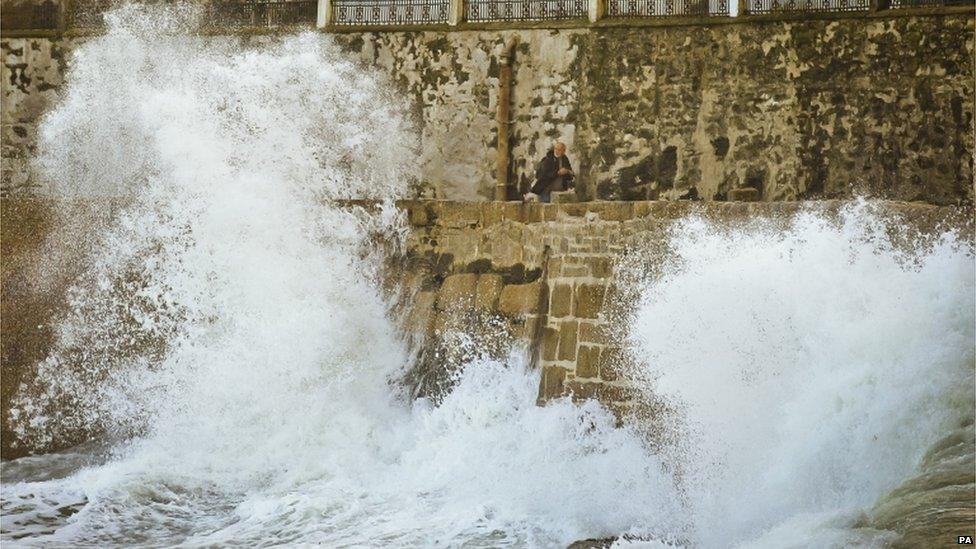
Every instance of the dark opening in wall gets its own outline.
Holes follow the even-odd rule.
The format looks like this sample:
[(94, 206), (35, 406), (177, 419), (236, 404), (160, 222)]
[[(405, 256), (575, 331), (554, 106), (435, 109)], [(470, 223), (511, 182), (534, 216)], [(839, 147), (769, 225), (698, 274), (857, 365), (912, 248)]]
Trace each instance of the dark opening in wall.
[(720, 136), (712, 140), (711, 143), (713, 147), (714, 153), (719, 160), (724, 159), (728, 152), (730, 147), (730, 143), (728, 138), (724, 136)]
[(658, 180), (663, 187), (673, 188), (675, 179), (677, 172), (677, 151), (675, 146), (669, 146), (663, 150), (658, 162)]
[(766, 175), (765, 169), (761, 168), (751, 168), (747, 171), (744, 186), (747, 187), (756, 189), (760, 197), (762, 197), (763, 193)]

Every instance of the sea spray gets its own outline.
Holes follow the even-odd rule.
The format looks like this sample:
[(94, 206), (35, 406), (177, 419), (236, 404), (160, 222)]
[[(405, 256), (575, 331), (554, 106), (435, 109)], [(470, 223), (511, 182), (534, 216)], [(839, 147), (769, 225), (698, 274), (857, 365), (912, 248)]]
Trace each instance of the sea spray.
[[(168, 11), (129, 6), (108, 14), (109, 32), (84, 44), (73, 54), (64, 98), (42, 123), (40, 163), (59, 199), (88, 199), (87, 208), (108, 208), (112, 199), (125, 205), (110, 227), (55, 234), (54, 246), (70, 247), (72, 236), (95, 240), (87, 271), (69, 291), (70, 309), (59, 324), (53, 353), (40, 367), (42, 387), (26, 391), (24, 407), (35, 443), (66, 434), (57, 430), (122, 428), (121, 437), (148, 425), (144, 419), (174, 402), (167, 394), (183, 383), (181, 369), (201, 370), (233, 356), (251, 367), (235, 369), (239, 375), (272, 375), (273, 369), (258, 363), (303, 361), (328, 347), (346, 344), (331, 335), (348, 321), (357, 340), (390, 341), (388, 325), (358, 322), (339, 301), (381, 317), (385, 306), (373, 288), (375, 264), (360, 257), (377, 219), (326, 205), (331, 200), (352, 197), (388, 200), (403, 196), (416, 167), (409, 127), (398, 113), (404, 109), (378, 80), (346, 61), (335, 46), (313, 34), (285, 38), (265, 48), (241, 50), (221, 40), (205, 41), (174, 32), (184, 21), (183, 7)], [(387, 367), (397, 368), (399, 351), (379, 345), (364, 348), (392, 358)], [(273, 329), (288, 337), (258, 337)], [(249, 339), (255, 343), (248, 350), (235, 345)], [(203, 351), (224, 357), (203, 359)], [(48, 405), (42, 414), (31, 409)]]
[(40, 161), (57, 197), (94, 199), (92, 209), (111, 201), (119, 208), (103, 227), (72, 227), (51, 249), (80, 234), (93, 241), (82, 258), (84, 270), (69, 292), (69, 308), (59, 320), (53, 350), (18, 396), (19, 434), (38, 446), (75, 437), (96, 437), (101, 445), (50, 458), (59, 474), (28, 461), (4, 465), (3, 543), (68, 547), (295, 544), (411, 546), (556, 545), (633, 530), (667, 539), (684, 529), (670, 478), (634, 432), (615, 428), (613, 415), (594, 402), (580, 407), (562, 398), (543, 408), (535, 406), (538, 373), (527, 371), (520, 352), (497, 359), (474, 352), (457, 372), (456, 387), (437, 404), (406, 399), (400, 382), (411, 356), (387, 316), (388, 305), (375, 279), (381, 254), (375, 238), (396, 239), (403, 220), (388, 206), (375, 215), (338, 205), (339, 198), (392, 199), (403, 195), (416, 166), (404, 106), (378, 78), (350, 64), (326, 36), (308, 33), (241, 50), (232, 40), (187, 36), (181, 11), (128, 6), (107, 15), (109, 29), (75, 49), (63, 97), (41, 126)]
[(783, 547), (785, 532), (792, 531), (798, 546), (872, 545), (890, 541), (890, 535), (867, 536), (848, 530), (862, 511), (912, 473), (928, 447), (973, 414), (974, 284), (972, 244), (952, 230), (920, 238), (898, 215), (860, 200), (831, 215), (813, 206), (791, 220), (757, 219), (737, 228), (692, 215), (671, 227), (668, 261), (652, 266), (640, 261), (630, 272), (640, 297), (629, 323), (629, 338), (636, 364), (627, 375), (673, 411), (669, 428), (681, 434), (662, 454), (683, 474), (680, 482), (695, 531), (692, 539), (702, 547), (728, 546), (753, 540), (775, 527), (757, 545)]

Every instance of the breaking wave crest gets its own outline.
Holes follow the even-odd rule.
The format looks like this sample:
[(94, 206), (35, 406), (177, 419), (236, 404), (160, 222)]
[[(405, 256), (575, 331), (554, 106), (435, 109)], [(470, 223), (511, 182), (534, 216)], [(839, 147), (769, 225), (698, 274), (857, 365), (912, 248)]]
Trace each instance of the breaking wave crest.
[(921, 237), (900, 217), (863, 201), (848, 205), (835, 215), (812, 208), (790, 221), (763, 219), (736, 229), (694, 216), (672, 227), (668, 262), (657, 269), (635, 269), (640, 298), (630, 323), (629, 338), (638, 364), (629, 374), (654, 398), (676, 412), (668, 416), (665, 429), (682, 434), (667, 455), (683, 473), (681, 486), (699, 545), (709, 547), (749, 542), (778, 526), (757, 544), (782, 548), (785, 538), (808, 540), (815, 525), (824, 538), (805, 547), (885, 544), (890, 534), (851, 533), (847, 527), (861, 520), (860, 513), (912, 474), (929, 447), (973, 417), (974, 279), (972, 245), (953, 231)]
[[(395, 248), (404, 227), (390, 200), (404, 195), (416, 176), (413, 134), (403, 115), (405, 108), (381, 80), (346, 61), (327, 37), (309, 33), (242, 50), (239, 43), (191, 37), (180, 31), (179, 14), (130, 6), (110, 14), (108, 34), (87, 41), (74, 52), (63, 99), (44, 121), (40, 161), (58, 197), (99, 198), (81, 207), (119, 209), (102, 227), (66, 225), (52, 249), (69, 249), (79, 234), (92, 239), (84, 272), (69, 291), (70, 307), (58, 324), (54, 349), (18, 396), (19, 434), (37, 446), (96, 436), (103, 444), (49, 459), (29, 458), (4, 465), (3, 536), (26, 545), (91, 547), (283, 543), (430, 545), (564, 544), (580, 538), (611, 535), (641, 524), (666, 533), (673, 505), (659, 498), (669, 484), (637, 435), (613, 428), (613, 416), (595, 403), (579, 408), (564, 400), (544, 409), (534, 406), (538, 379), (517, 356), (503, 362), (473, 355), (454, 391), (438, 405), (407, 399), (399, 383), (411, 356), (390, 320), (378, 279), (383, 249)], [(386, 204), (370, 211), (342, 206), (341, 198), (379, 199)]]

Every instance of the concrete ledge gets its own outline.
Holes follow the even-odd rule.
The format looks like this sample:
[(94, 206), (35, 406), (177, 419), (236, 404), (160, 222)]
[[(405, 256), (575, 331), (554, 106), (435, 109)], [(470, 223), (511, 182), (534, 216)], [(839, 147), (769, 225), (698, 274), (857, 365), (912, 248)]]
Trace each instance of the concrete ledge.
[(532, 30), (586, 29), (676, 27), (757, 24), (772, 22), (799, 22), (823, 20), (862, 19), (875, 19), (928, 16), (976, 15), (976, 9), (972, 6), (929, 7), (907, 8), (857, 12), (833, 12), (746, 14), (735, 16), (683, 16), (661, 17), (605, 17), (591, 24), (586, 18), (542, 21), (494, 21), (462, 22), (457, 26), (441, 23), (403, 25), (381, 24), (341, 25), (330, 25), (321, 30), (333, 33), (433, 32)]
[[(499, 223), (512, 222), (531, 224), (573, 220), (589, 222), (604, 221), (625, 221), (647, 217), (671, 219), (694, 213), (724, 217), (747, 217), (759, 215), (778, 216), (791, 215), (802, 210), (820, 210), (835, 213), (848, 204), (850, 200), (798, 201), (785, 202), (653, 201), (600, 201), (554, 204), (511, 202), (475, 202), (440, 200), (401, 200), (396, 203), (397, 207), (406, 211), (411, 224), (415, 227), (488, 227)], [(945, 216), (955, 212), (962, 214), (973, 211), (973, 205), (941, 206), (918, 202), (884, 201), (871, 202), (891, 211), (910, 215), (915, 218), (936, 215)], [(378, 202), (351, 200), (342, 203), (364, 207), (374, 207)]]

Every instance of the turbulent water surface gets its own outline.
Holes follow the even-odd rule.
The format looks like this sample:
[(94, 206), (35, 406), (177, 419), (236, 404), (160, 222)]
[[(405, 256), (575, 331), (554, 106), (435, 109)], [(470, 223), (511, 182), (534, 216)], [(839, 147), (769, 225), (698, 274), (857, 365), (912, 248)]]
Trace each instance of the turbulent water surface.
[(472, 351), (451, 392), (439, 403), (409, 399), (401, 381), (413, 356), (397, 332), (378, 282), (383, 250), (395, 253), (404, 225), (390, 205), (370, 213), (334, 206), (336, 198), (389, 199), (404, 195), (415, 174), (413, 139), (403, 105), (381, 80), (346, 61), (337, 48), (321, 35), (292, 36), (254, 48), (185, 36), (186, 15), (128, 7), (109, 16), (110, 31), (76, 48), (63, 98), (43, 122), (40, 163), (59, 197), (117, 197), (125, 205), (106, 227), (74, 227), (67, 216), (57, 246), (68, 246), (82, 229), (90, 242), (83, 276), (74, 284), (50, 354), (15, 402), (19, 434), (39, 446), (86, 434), (95, 440), (66, 452), (3, 462), (2, 537), (5, 545), (56, 547), (273, 545), (380, 546), (563, 546), (578, 539), (620, 536), (654, 547), (885, 546), (897, 535), (866, 523), (864, 513), (918, 470), (927, 450), (972, 416), (974, 282), (972, 248), (950, 232), (907, 247), (890, 242), (890, 226), (866, 204), (853, 204), (839, 217), (803, 214), (786, 227), (760, 222), (733, 230), (693, 217), (675, 225), (665, 266), (635, 266), (631, 284), (641, 298), (630, 313), (628, 343), (638, 361), (628, 374), (642, 391), (674, 411), (660, 418), (668, 442), (651, 444), (592, 401), (579, 407), (564, 399), (536, 407), (538, 374), (528, 369), (519, 348), (503, 361)]

